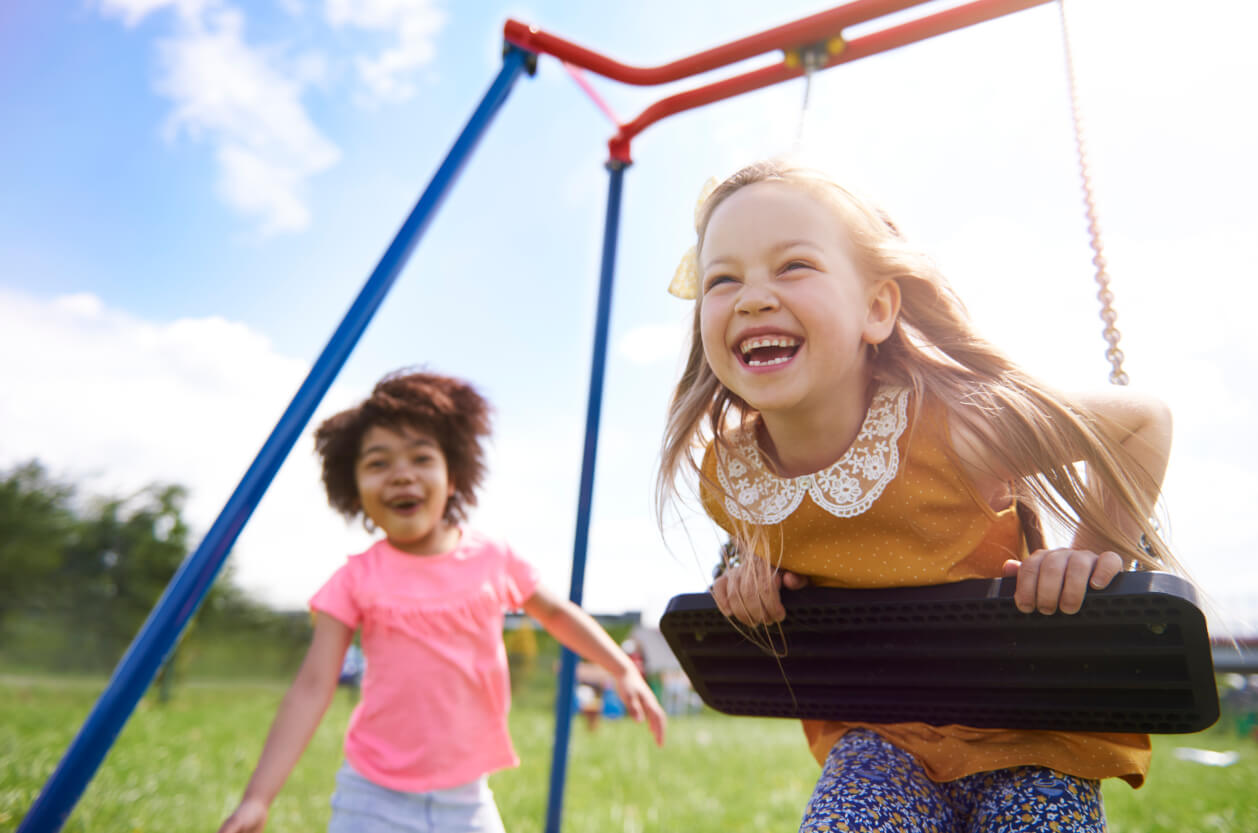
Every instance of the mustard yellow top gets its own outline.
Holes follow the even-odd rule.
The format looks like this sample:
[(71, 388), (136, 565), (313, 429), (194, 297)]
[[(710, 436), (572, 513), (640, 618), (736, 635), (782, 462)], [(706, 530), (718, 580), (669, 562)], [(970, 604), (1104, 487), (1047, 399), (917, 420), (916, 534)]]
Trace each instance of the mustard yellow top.
[[(728, 532), (749, 528), (758, 532), (759, 555), (824, 587), (869, 588), (930, 585), (974, 578), (999, 578), (1005, 559), (1025, 557), (1026, 549), (1015, 505), (996, 512), (978, 493), (951, 456), (946, 408), (934, 401), (913, 409), (909, 390), (887, 387), (877, 391), (859, 435), (843, 457), (825, 470), (795, 478), (780, 478), (766, 467), (753, 434), (733, 437), (733, 453), (710, 444), (703, 462), (703, 503), (710, 516)], [(991, 729), (918, 723), (874, 724), (804, 720), (804, 730), (813, 755), (822, 765), (836, 740), (851, 728), (869, 728), (915, 756), (933, 781), (948, 781), (979, 772), (1024, 765), (1042, 766), (1083, 778), (1121, 777), (1135, 787), (1141, 786), (1151, 758), (1148, 735)]]

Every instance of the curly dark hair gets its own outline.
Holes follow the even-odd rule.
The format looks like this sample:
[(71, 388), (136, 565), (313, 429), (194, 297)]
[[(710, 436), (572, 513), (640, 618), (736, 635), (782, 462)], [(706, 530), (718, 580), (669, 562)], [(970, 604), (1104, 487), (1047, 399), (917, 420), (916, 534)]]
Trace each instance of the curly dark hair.
[(351, 520), (362, 510), (354, 473), (363, 437), (371, 427), (421, 430), (433, 436), (446, 459), (449, 479), (455, 488), (444, 510), (444, 520), (454, 523), (466, 520), (468, 509), (477, 503), (476, 493), (486, 474), (485, 453), (481, 443), (491, 432), (491, 405), (466, 381), (414, 369), (403, 369), (387, 375), (376, 384), (370, 396), (357, 406), (328, 418), (314, 431), (315, 447), (322, 460), (322, 479), (330, 506)]

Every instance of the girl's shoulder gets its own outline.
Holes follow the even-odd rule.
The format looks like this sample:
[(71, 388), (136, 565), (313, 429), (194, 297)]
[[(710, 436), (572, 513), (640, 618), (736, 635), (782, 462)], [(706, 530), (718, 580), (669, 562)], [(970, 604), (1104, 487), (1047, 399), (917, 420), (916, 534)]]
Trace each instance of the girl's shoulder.
[(451, 560), (474, 572), (487, 571), (492, 574), (501, 575), (532, 574), (534, 570), (533, 566), (518, 554), (505, 538), (479, 530), (463, 527), (463, 532), (454, 556)]
[(361, 552), (348, 554), (340, 569), (351, 572), (362, 569), (374, 562), (386, 557), (386, 551), (391, 549), (386, 539), (382, 538), (373, 542)]
[(459, 544), (456, 549), (467, 556), (496, 557), (509, 557), (514, 555), (514, 550), (505, 538), (476, 529), (463, 526)]

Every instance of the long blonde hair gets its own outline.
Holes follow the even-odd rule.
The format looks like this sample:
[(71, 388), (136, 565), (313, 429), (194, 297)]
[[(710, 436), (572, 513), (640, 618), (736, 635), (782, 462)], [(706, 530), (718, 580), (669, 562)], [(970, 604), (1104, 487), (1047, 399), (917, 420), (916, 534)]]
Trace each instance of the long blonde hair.
[[(910, 388), (917, 403), (932, 398), (947, 408), (950, 420), (981, 435), (1001, 438), (991, 456), (1004, 470), (1029, 473), (1011, 491), (1066, 529), (1085, 529), (1097, 551), (1110, 550), (1145, 569), (1172, 569), (1182, 572), (1150, 515), (1147, 496), (1157, 496), (1158, 485), (1125, 448), (1107, 438), (1095, 415), (1026, 373), (976, 332), (966, 310), (932, 260), (910, 246), (883, 212), (816, 171), (772, 160), (750, 165), (727, 179), (710, 194), (697, 221), (698, 252), (713, 212), (728, 197), (743, 187), (760, 182), (781, 182), (804, 189), (833, 207), (851, 245), (858, 270), (867, 281), (895, 280), (903, 302), (894, 330), (872, 357), (873, 381)], [(709, 439), (733, 455), (732, 433), (753, 424), (757, 414), (748, 404), (720, 383), (705, 358), (700, 335), (701, 292), (695, 304), (688, 358), (670, 403), (657, 484), (657, 510), (661, 523), (684, 473), (696, 478), (699, 488), (720, 495), (722, 486), (701, 474), (701, 454)], [(734, 538), (746, 553), (760, 550), (753, 540), (762, 534), (748, 529)], [(1110, 513), (1115, 509), (1131, 518), (1141, 533), (1135, 540)]]

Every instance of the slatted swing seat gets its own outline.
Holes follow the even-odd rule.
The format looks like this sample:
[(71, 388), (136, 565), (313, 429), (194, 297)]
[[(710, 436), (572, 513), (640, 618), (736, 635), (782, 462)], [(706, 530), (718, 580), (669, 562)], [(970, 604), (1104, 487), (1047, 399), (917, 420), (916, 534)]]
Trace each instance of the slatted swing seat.
[(946, 585), (878, 590), (856, 590), (814, 587), (782, 592), (786, 620), (752, 634), (722, 616), (708, 593), (673, 597), (661, 620), (660, 628), (696, 691), (708, 706), (731, 715), (826, 719), (875, 723), (916, 722), (998, 728), (1174, 734), (1200, 731), (1218, 720), (1219, 706), (1206, 623), (1191, 583), (1165, 572), (1129, 572), (1118, 575), (1107, 589), (1090, 591), (1077, 615), (1020, 613), (1012, 601), (1016, 579), (974, 579)]

